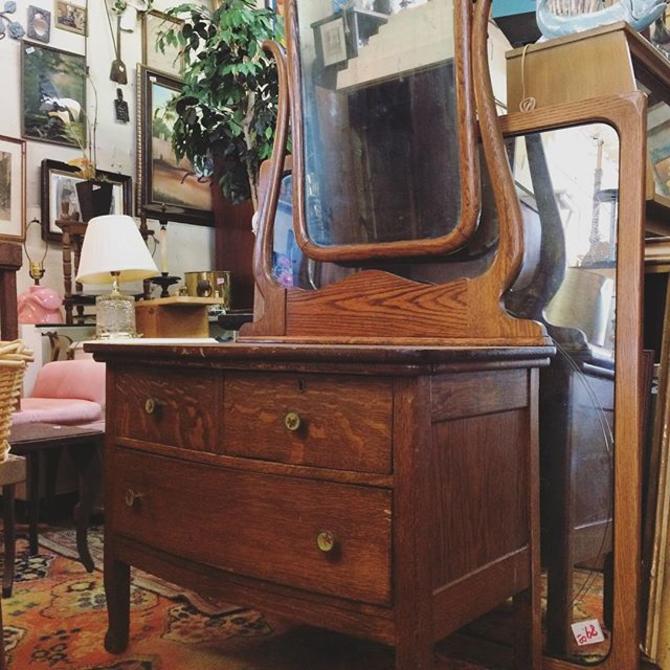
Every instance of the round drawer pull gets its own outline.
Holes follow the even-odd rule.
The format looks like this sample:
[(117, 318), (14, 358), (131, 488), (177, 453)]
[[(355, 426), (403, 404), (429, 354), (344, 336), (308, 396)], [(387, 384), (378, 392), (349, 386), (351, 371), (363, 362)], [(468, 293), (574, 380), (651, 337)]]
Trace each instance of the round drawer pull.
[(325, 553), (330, 553), (335, 549), (337, 542), (336, 538), (334, 533), (330, 531), (323, 531), (318, 533), (316, 541), (318, 546), (319, 550)]
[(132, 489), (128, 489), (125, 494), (125, 504), (130, 508), (134, 507), (136, 501), (144, 497), (144, 494), (137, 492)]
[(163, 404), (159, 401), (153, 398), (149, 398), (145, 401), (144, 408), (147, 415), (153, 415), (158, 414)]
[(285, 415), (284, 420), (284, 424), (287, 429), (292, 432), (298, 431), (302, 424), (302, 420), (300, 416), (297, 412), (291, 411)]

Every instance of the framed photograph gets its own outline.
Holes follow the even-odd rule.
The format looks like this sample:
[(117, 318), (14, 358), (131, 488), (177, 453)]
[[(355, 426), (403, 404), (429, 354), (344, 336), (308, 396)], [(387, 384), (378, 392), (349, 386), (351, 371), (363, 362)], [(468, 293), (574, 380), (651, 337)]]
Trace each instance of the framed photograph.
[[(57, 220), (72, 220), (76, 221), (81, 219), (81, 212), (77, 195), (76, 184), (84, 180), (76, 174), (78, 169), (66, 163), (48, 159), (44, 159), (41, 165), (41, 209), (42, 239), (57, 242), (61, 240), (62, 231), (56, 224)], [(113, 186), (113, 194), (110, 214), (119, 213), (132, 215), (132, 177), (101, 170), (97, 170), (97, 174), (100, 179), (111, 182)]]
[(164, 212), (171, 221), (208, 225), (213, 225), (212, 198), (209, 177), (198, 175), (188, 159), (177, 160), (172, 144), (172, 136), (176, 115), (170, 104), (180, 91), (182, 84), (179, 80), (143, 66), (138, 66), (137, 143), (137, 214), (152, 217), (158, 212)]
[(23, 241), (25, 237), (26, 187), (26, 143), (22, 140), (0, 135), (0, 239), (12, 241)]
[[(46, 46), (24, 41), (21, 48), (22, 60), (22, 138), (75, 147), (78, 147), (76, 136), (86, 137), (85, 122), (86, 98), (86, 64), (84, 56), (59, 50)], [(74, 135), (68, 132), (68, 128), (74, 131)]]
[(87, 10), (85, 6), (74, 4), (65, 0), (56, 0), (55, 21), (55, 26), (60, 29), (75, 33), (85, 37), (87, 33)]
[(33, 6), (28, 6), (27, 33), (28, 38), (45, 43), (49, 43), (50, 39), (51, 17), (51, 12), (44, 9)]
[(183, 22), (166, 14), (152, 10), (142, 15), (142, 63), (147, 67), (154, 70), (163, 72), (171, 76), (179, 78), (183, 72), (184, 61), (178, 47), (166, 45), (165, 53), (161, 52), (156, 45), (160, 34), (171, 28), (179, 29)]
[(344, 27), (344, 20), (342, 16), (338, 16), (322, 23), (318, 26), (319, 36), (319, 47), (322, 62), (324, 67), (346, 62), (348, 57), (347, 44)]

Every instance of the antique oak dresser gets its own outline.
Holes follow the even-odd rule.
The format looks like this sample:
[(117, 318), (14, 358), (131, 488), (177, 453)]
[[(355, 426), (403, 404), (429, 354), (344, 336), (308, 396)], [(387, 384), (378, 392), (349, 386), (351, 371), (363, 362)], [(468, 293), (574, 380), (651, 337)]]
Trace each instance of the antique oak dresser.
[[(246, 325), (235, 343), (206, 345), (103, 343), (88, 345), (98, 361), (106, 361), (108, 393), (105, 465), (105, 583), (109, 615), (106, 649), (121, 653), (130, 641), (129, 566), (135, 566), (206, 595), (393, 646), (396, 670), (434, 669), (434, 643), (513, 597), (518, 669), (541, 667), (537, 413), (538, 371), (554, 352), (542, 324), (509, 316), (501, 304), (523, 261), (521, 216), (491, 92), (485, 47), (489, 0), (432, 0), (376, 23), (376, 33), (340, 52), (328, 32), (340, 24), (329, 3), (293, 0), (287, 6), (288, 54), (275, 44), (266, 45), (276, 59), (280, 93), (274, 155), (266, 171), (254, 260), (256, 287), (254, 322)], [(475, 108), (498, 217), (499, 237), (495, 259), (477, 276), (418, 276), (464, 246), (476, 232), (481, 202)], [(282, 229), (280, 198), (291, 188), (289, 229)], [(398, 57), (391, 66), (383, 56), (387, 39), (393, 39)], [(290, 282), (277, 280), (277, 267), (294, 269)], [(292, 129), (292, 161), (286, 152), (289, 117)], [(417, 24), (430, 29), (417, 41)]]

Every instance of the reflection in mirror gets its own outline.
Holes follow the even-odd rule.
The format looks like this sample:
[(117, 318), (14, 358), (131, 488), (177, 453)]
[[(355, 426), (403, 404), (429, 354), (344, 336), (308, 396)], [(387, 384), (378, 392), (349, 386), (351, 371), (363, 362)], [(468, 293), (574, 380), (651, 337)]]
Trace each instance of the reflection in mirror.
[(454, 0), (297, 0), (303, 115), (305, 175), (305, 211), (307, 232), (314, 243), (326, 246), (443, 238), (457, 226), (461, 208), (454, 58)]
[(525, 267), (525, 280), (516, 284), (505, 300), (511, 312), (543, 321), (559, 350), (550, 367), (540, 372), (540, 414), (542, 564), (545, 577), (546, 654), (589, 664), (607, 656), (611, 640), (612, 593), (613, 485), (616, 277), (619, 164), (619, 142), (616, 132), (607, 125), (595, 124), (529, 135), (517, 139), (514, 154), (514, 173), (522, 201), (538, 212), (541, 225), (540, 253), (535, 268)]

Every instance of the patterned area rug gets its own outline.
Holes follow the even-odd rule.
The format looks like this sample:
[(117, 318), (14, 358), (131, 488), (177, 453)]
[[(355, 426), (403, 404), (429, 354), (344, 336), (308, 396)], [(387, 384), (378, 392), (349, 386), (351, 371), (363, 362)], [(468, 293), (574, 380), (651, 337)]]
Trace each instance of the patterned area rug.
[[(104, 651), (103, 642), (106, 626), (105, 600), (101, 572), (97, 570), (90, 574), (77, 562), (44, 547), (39, 556), (30, 558), (27, 553), (27, 543), (20, 539), (17, 543), (16, 578), (13, 597), (3, 601), (4, 635), (10, 670), (227, 670), (393, 670), (392, 654), (386, 647), (319, 630), (294, 627), (247, 609), (210, 615), (202, 612), (187, 600), (178, 596), (168, 598), (137, 584), (143, 577), (135, 572), (131, 592), (131, 631), (128, 651), (118, 657)], [(482, 670), (473, 664), (443, 658), (440, 670)]]
[[(171, 599), (180, 598), (188, 600), (199, 611), (212, 615), (219, 615), (241, 609), (238, 605), (207, 600), (197, 594), (179, 588), (155, 576), (133, 568), (133, 581), (136, 586)], [(40, 545), (63, 556), (77, 560), (78, 556), (75, 530), (71, 528), (53, 528), (39, 532)], [(104, 563), (104, 537), (103, 528), (99, 526), (89, 528), (88, 534), (88, 546), (96, 569), (102, 571)]]

